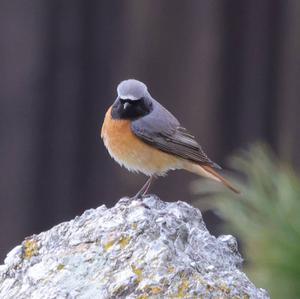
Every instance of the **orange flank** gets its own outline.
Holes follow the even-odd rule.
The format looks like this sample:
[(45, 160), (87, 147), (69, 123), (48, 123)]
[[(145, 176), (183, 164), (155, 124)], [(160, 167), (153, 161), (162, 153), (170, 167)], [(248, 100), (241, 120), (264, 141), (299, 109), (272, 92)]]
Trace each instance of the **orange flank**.
[(119, 164), (124, 166), (129, 170), (137, 172), (141, 172), (147, 175), (164, 175), (168, 170), (175, 169), (181, 169), (183, 160), (175, 156), (165, 153), (145, 143), (132, 133), (130, 126), (131, 120), (115, 119), (111, 119), (111, 106), (106, 113), (101, 132), (101, 136), (110, 154)]

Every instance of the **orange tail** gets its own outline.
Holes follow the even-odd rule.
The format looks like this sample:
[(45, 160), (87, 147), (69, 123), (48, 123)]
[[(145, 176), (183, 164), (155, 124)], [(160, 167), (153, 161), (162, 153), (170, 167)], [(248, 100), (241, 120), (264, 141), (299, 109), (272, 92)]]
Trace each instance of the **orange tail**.
[(231, 183), (219, 174), (209, 166), (200, 166), (202, 167), (208, 172), (220, 181), (228, 188), (234, 192), (238, 194), (240, 193), (240, 191), (234, 187)]
[(194, 163), (189, 162), (184, 165), (184, 169), (202, 176), (210, 178), (222, 183), (228, 188), (234, 192), (239, 194), (240, 192), (239, 190), (234, 187), (231, 183), (215, 171), (211, 166), (205, 165), (194, 164)]

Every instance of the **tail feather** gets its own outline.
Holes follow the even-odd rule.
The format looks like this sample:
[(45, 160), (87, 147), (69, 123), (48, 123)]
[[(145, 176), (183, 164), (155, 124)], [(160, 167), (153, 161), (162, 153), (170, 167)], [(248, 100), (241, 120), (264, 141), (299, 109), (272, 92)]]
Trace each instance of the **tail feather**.
[(203, 176), (210, 178), (222, 183), (223, 184), (228, 188), (234, 192), (238, 194), (241, 192), (236, 188), (227, 180), (213, 169), (211, 166), (207, 165), (200, 165), (192, 163), (187, 163), (184, 168), (187, 170), (197, 174)]
[(231, 183), (218, 173), (209, 166), (205, 166), (207, 165), (203, 166), (200, 167), (202, 167), (208, 172), (212, 175), (218, 179), (228, 188), (234, 192), (238, 194), (240, 193), (240, 191), (234, 187)]

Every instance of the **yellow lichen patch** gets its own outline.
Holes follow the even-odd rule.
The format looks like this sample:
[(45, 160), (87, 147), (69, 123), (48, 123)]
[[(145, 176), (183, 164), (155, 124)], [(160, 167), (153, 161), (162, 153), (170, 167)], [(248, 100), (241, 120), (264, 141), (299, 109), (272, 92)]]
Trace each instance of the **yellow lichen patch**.
[(189, 281), (185, 278), (184, 277), (178, 286), (177, 295), (176, 293), (175, 297), (184, 298), (186, 296), (186, 292), (189, 286)]
[(65, 265), (60, 263), (59, 265), (58, 263), (57, 270), (61, 270), (65, 268)]
[(103, 247), (104, 251), (108, 251), (113, 245), (115, 243), (115, 239), (112, 239), (107, 242), (103, 244)]
[(174, 267), (172, 265), (168, 265), (167, 270), (168, 273), (170, 273), (174, 272)]
[(251, 297), (246, 293), (244, 294), (243, 294), (242, 298), (245, 299), (249, 299)]
[(162, 290), (159, 286), (151, 285), (146, 285), (144, 288), (144, 290), (148, 293), (152, 295), (156, 295), (162, 292)]
[(230, 294), (231, 290), (231, 288), (230, 288), (224, 283), (223, 283), (218, 286), (221, 291), (225, 294)]
[(147, 299), (150, 297), (146, 294), (142, 294), (138, 296), (137, 299)]
[(142, 277), (142, 269), (138, 268), (133, 264), (132, 263), (131, 268), (134, 274), (135, 273), (137, 277), (136, 279), (136, 282), (139, 283), (141, 281)]
[(28, 239), (23, 242), (23, 258), (28, 259), (29, 259), (38, 252), (38, 246), (39, 248), (37, 241), (33, 239)]
[(138, 226), (137, 223), (133, 223), (131, 226), (132, 229), (135, 230), (136, 230)]
[(123, 236), (119, 239), (118, 244), (120, 245), (121, 249), (125, 248), (127, 246), (131, 239), (131, 237), (127, 236)]
[(154, 286), (150, 288), (152, 289), (150, 290), (151, 294), (155, 295), (161, 293), (162, 291), (162, 289), (161, 288), (156, 286), (157, 287)]

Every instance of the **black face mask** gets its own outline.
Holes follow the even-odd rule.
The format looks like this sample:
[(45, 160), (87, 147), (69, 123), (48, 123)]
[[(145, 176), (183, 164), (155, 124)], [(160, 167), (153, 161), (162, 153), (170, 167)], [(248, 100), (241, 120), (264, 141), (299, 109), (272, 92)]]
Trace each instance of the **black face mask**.
[(125, 119), (134, 120), (146, 115), (151, 111), (152, 106), (150, 101), (148, 101), (144, 98), (143, 98), (136, 100), (124, 99), (118, 98), (115, 102), (112, 107), (112, 112), (111, 114), (113, 119)]

